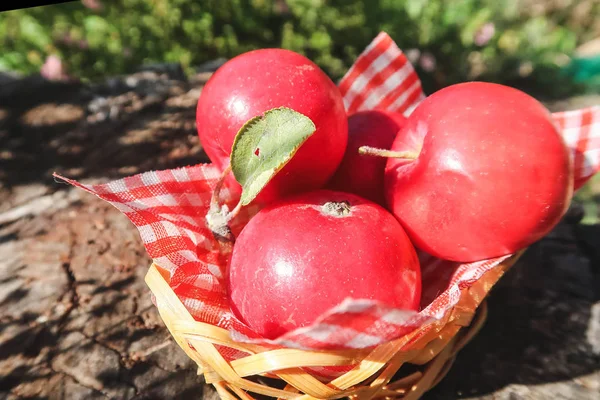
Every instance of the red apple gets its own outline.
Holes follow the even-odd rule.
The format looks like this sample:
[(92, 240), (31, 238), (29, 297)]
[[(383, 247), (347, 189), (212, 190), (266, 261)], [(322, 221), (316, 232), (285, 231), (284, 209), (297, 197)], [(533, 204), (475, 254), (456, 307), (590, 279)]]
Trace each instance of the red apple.
[(267, 338), (273, 339), (291, 330), (311, 324), (318, 317), (347, 298), (372, 299), (402, 309), (417, 310), (421, 294), (420, 268), (415, 250), (401, 226), (393, 216), (381, 206), (351, 194), (325, 190), (320, 190), (291, 197), (262, 209), (244, 228), (236, 240), (229, 268), (228, 291), (233, 312), (252, 329)]
[(386, 160), (382, 158), (359, 154), (358, 149), (362, 146), (369, 146), (384, 149), (390, 148), (399, 130), (405, 124), (406, 119), (402, 114), (380, 110), (359, 111), (348, 118), (348, 145), (343, 159), (335, 174), (327, 186), (332, 189), (356, 194), (379, 204), (385, 207), (384, 184), (384, 173)]
[(317, 130), (302, 146), (291, 160), (264, 189), (256, 200), (260, 203), (266, 203), (290, 194), (322, 188), (333, 174), (341, 161), (347, 144), (347, 119), (341, 95), (337, 87), (319, 67), (304, 56), (288, 50), (278, 49), (262, 49), (245, 53), (230, 60), (218, 69), (203, 88), (198, 103), (196, 116), (198, 133), (202, 144), (210, 160), (222, 169), (227, 168), (234, 138), (241, 127), (250, 119), (276, 107), (287, 107), (303, 114), (314, 122)]
[(573, 191), (572, 161), (568, 150), (547, 109), (532, 97), (518, 90), (497, 84), (474, 82), (450, 86), (435, 93), (422, 102), (409, 118), (407, 124), (399, 133), (392, 147), (392, 151), (414, 153), (418, 155), (414, 161), (392, 158), (388, 160), (385, 175), (385, 191), (389, 208), (403, 225), (416, 247), (440, 258), (465, 262), (481, 260), (513, 253), (528, 246), (548, 233), (567, 211)]

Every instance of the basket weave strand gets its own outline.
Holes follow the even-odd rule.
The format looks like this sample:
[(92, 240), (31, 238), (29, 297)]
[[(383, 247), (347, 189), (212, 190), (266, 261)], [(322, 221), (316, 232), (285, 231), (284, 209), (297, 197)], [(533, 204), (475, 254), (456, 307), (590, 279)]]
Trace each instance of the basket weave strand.
[[(523, 252), (519, 252), (488, 272), (470, 287), (461, 290), (460, 300), (445, 317), (398, 339), (378, 346), (372, 349), (356, 350), (314, 351), (286, 348), (270, 348), (253, 344), (233, 342), (227, 330), (195, 320), (172, 290), (162, 269), (153, 263), (145, 279), (153, 294), (160, 315), (175, 341), (198, 366), (198, 373), (203, 374), (206, 382), (213, 385), (222, 399), (232, 399), (253, 400), (252, 393), (280, 399), (294, 399), (298, 400), (350, 398), (363, 399), (392, 398), (417, 399), (437, 384), (449, 370), (458, 351), (465, 346), (481, 328), (487, 315), (487, 311), (484, 300), (490, 290), (507, 269), (513, 265)], [(329, 382), (325, 382), (308, 372), (308, 367), (354, 366), (351, 370)], [(226, 361), (216, 346), (223, 346), (238, 350), (248, 355), (232, 361)], [(405, 363), (421, 365), (422, 370), (403, 377), (394, 376)], [(255, 378), (262, 376), (272, 378), (285, 384), (283, 388), (274, 387)]]

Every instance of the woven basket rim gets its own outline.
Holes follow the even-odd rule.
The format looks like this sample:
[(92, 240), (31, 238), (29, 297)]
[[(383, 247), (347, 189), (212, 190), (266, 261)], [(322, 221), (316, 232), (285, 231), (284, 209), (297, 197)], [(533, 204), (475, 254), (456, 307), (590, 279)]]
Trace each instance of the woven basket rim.
[[(166, 271), (153, 263), (146, 276), (146, 282), (153, 294), (158, 311), (173, 338), (183, 350), (199, 367), (198, 374), (203, 374), (206, 382), (212, 384), (223, 399), (253, 399), (249, 392), (282, 399), (332, 399), (353, 396), (367, 399), (381, 397), (416, 399), (440, 381), (450, 367), (454, 356), (481, 328), (487, 312), (485, 304), (477, 314), (477, 309), (497, 281), (522, 255), (522, 250), (487, 272), (471, 287), (462, 289), (459, 301), (444, 319), (428, 323), (426, 332), (422, 335), (420, 330), (416, 330), (400, 338), (369, 349), (355, 350), (306, 350), (287, 348), (269, 348), (259, 345), (233, 341), (225, 329), (195, 320), (168, 284)], [(355, 366), (340, 376), (324, 381), (322, 377), (310, 372), (310, 368), (326, 367)], [(407, 363), (426, 366), (422, 375), (403, 377), (389, 384), (400, 367)], [(221, 354), (216, 346), (224, 346), (249, 354), (232, 361), (227, 361)], [(273, 378), (286, 383), (286, 387), (281, 389), (269, 386), (263, 382), (256, 382), (250, 379), (261, 376)]]

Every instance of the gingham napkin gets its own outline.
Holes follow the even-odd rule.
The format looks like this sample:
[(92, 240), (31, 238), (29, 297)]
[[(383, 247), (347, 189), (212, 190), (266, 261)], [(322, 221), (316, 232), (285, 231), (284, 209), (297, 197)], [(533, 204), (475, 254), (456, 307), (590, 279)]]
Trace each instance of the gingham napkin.
[[(305, 349), (327, 349), (366, 348), (397, 338), (434, 320), (442, 318), (459, 300), (460, 289), (471, 286), (486, 272), (498, 265), (505, 257), (465, 264), (444, 261), (422, 254), (423, 296), (422, 311), (417, 313), (389, 308), (372, 301), (348, 299), (325, 314), (312, 325), (290, 332), (275, 340), (269, 341), (258, 336), (233, 316), (228, 306), (223, 278), (231, 249), (218, 243), (206, 227), (205, 219), (212, 191), (221, 173), (214, 165), (205, 164), (185, 168), (145, 173), (100, 185), (86, 185), (61, 177), (67, 182), (86, 190), (111, 203), (129, 218), (138, 229), (145, 247), (155, 263), (170, 273), (170, 285), (195, 319), (227, 329), (235, 340)], [(418, 78), (410, 62), (387, 34), (381, 32), (359, 57), (339, 85), (348, 112), (380, 108), (401, 112), (407, 115), (425, 98)], [(600, 167), (600, 106), (581, 110), (554, 114), (555, 119), (573, 153), (577, 188), (584, 184)], [(234, 222), (233, 230), (236, 234), (257, 210), (247, 207)], [(234, 192), (226, 190), (222, 193), (230, 206), (235, 205)], [(236, 352), (227, 352), (228, 358), (236, 358)]]

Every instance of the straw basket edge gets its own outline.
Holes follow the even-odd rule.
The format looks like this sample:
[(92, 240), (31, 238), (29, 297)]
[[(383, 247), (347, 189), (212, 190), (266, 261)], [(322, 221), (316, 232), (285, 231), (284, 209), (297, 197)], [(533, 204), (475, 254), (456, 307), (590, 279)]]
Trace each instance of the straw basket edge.
[[(392, 398), (415, 400), (438, 383), (449, 370), (458, 351), (471, 340), (483, 325), (487, 314), (487, 308), (484, 299), (497, 281), (523, 255), (524, 249), (486, 273), (470, 287), (461, 290), (460, 300), (445, 317), (403, 337), (371, 349), (334, 351), (309, 351), (294, 349), (273, 349), (260, 346), (232, 341), (225, 329), (197, 321), (190, 314), (168, 284), (168, 274), (156, 264), (152, 264), (146, 276), (146, 282), (155, 297), (155, 302), (160, 315), (171, 335), (184, 352), (199, 366), (198, 374), (203, 374), (206, 381), (214, 386), (221, 398), (229, 400), (238, 399), (249, 400), (254, 398), (250, 393), (282, 399), (331, 399), (351, 397), (359, 399)], [(351, 370), (327, 383), (308, 373), (306, 367), (323, 367), (327, 366), (356, 366)], [(245, 352), (247, 356), (227, 362), (214, 345), (224, 346)], [(396, 372), (405, 362), (421, 366), (419, 371), (403, 377), (395, 377)], [(274, 387), (263, 381), (259, 377), (273, 378), (282, 383), (283, 388)]]

